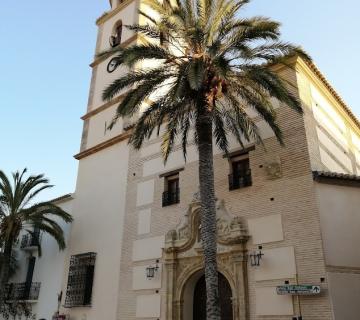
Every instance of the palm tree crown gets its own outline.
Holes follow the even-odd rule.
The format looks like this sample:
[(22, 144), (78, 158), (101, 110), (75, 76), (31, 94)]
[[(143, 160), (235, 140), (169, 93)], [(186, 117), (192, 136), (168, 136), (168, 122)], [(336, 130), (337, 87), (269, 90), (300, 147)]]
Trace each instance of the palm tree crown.
[[(261, 143), (261, 137), (255, 122), (246, 113), (246, 108), (252, 108), (269, 124), (278, 139), (282, 143), (281, 131), (276, 121), (276, 115), (270, 98), (274, 98), (301, 113), (301, 105), (297, 99), (287, 88), (288, 83), (277, 74), (271, 70), (270, 65), (285, 63), (290, 56), (297, 55), (311, 59), (301, 48), (279, 41), (279, 30), (280, 24), (264, 17), (240, 18), (239, 11), (250, 0), (185, 0), (169, 1), (165, 0), (162, 4), (156, 0), (143, 0), (156, 13), (159, 18), (152, 17), (144, 12), (139, 12), (148, 19), (148, 24), (126, 26), (144, 39), (143, 44), (138, 44), (125, 48), (116, 48), (101, 54), (116, 53), (115, 60), (117, 66), (124, 65), (132, 69), (140, 62), (156, 60), (155, 67), (149, 67), (145, 62), (142, 68), (122, 76), (106, 88), (103, 93), (103, 100), (110, 100), (122, 90), (131, 87), (119, 105), (112, 126), (119, 117), (132, 116), (138, 112), (144, 101), (149, 101), (149, 105), (137, 121), (130, 141), (136, 149), (140, 148), (144, 140), (165, 122), (167, 123), (162, 145), (163, 155), (166, 160), (171, 151), (177, 136), (182, 136), (182, 145), (185, 157), (189, 130), (204, 113), (211, 118), (217, 145), (226, 153), (228, 145), (227, 134), (233, 134), (242, 146), (244, 141), (254, 140)], [(154, 100), (150, 99), (158, 90), (163, 90)]]
[(52, 187), (47, 179), (42, 174), (38, 175), (32, 175), (25, 179), (24, 175), (26, 172), (26, 169), (21, 172), (17, 172), (12, 174), (12, 184), (3, 171), (0, 171), (0, 246), (12, 246), (18, 237), (21, 231), (25, 230), (30, 233), (35, 229), (45, 232), (52, 236), (57, 242), (60, 250), (65, 249), (66, 246), (62, 228), (53, 218), (59, 218), (67, 223), (72, 221), (72, 216), (51, 202), (44, 202), (34, 203), (35, 197), (44, 190)]

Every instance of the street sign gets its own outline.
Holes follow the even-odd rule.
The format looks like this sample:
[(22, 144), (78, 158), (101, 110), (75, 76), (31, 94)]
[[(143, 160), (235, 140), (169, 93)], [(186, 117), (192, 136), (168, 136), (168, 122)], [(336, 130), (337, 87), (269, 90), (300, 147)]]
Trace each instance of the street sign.
[(276, 290), (278, 295), (315, 295), (320, 294), (321, 290), (320, 286), (316, 285), (283, 285), (281, 286), (277, 286)]

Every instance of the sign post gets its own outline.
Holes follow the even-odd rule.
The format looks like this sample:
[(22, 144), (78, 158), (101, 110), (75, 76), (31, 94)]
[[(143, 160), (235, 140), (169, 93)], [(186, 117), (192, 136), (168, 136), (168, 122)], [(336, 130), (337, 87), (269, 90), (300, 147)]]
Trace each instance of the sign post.
[(318, 285), (300, 285), (298, 281), (298, 275), (296, 275), (296, 284), (294, 285), (287, 284), (279, 286), (276, 287), (276, 291), (278, 295), (287, 295), (296, 296), (298, 304), (300, 316), (292, 319), (302, 320), (301, 306), (300, 299), (301, 296), (318, 295), (321, 293), (321, 287)]

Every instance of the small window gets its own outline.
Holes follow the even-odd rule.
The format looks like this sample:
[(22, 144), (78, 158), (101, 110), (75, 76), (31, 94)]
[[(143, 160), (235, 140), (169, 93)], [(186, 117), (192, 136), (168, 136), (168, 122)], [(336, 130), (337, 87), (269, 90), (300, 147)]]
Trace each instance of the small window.
[(244, 154), (244, 155), (232, 157), (230, 160), (230, 167), (231, 173), (229, 176), (229, 190), (233, 190), (251, 186), (252, 184), (251, 170), (250, 167), (249, 158), (248, 154)]
[(163, 197), (162, 201), (163, 207), (179, 203), (180, 201), (179, 177), (179, 176), (178, 172), (177, 174), (172, 175), (168, 176), (165, 177), (165, 183)]
[(92, 289), (93, 285), (94, 271), (96, 257), (96, 253), (89, 252), (84, 254), (76, 255), (71, 256), (70, 263), (67, 288), (65, 302), (65, 307), (91, 306)]
[(111, 35), (109, 40), (111, 47), (115, 47), (121, 44), (122, 34), (122, 21), (119, 21), (115, 26), (113, 32), (113, 34)]

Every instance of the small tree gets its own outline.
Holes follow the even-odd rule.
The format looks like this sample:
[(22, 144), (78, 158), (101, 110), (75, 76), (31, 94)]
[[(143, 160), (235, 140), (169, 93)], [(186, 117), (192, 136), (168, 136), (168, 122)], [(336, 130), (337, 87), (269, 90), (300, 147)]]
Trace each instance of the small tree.
[[(30, 176), (25, 179), (26, 168), (21, 172), (16, 172), (12, 174), (12, 182), (0, 169), (0, 248), (3, 248), (0, 269), (0, 307), (4, 307), (5, 291), (5, 287), (9, 279), (11, 270), (13, 249), (15, 242), (18, 238), (21, 231), (25, 231), (32, 235), (35, 228), (52, 236), (57, 242), (60, 250), (64, 250), (66, 246), (62, 228), (54, 218), (57, 218), (69, 223), (73, 220), (70, 214), (54, 204), (48, 201), (35, 203), (35, 199), (41, 192), (52, 187), (49, 183), (49, 180), (45, 178), (43, 174)], [(19, 308), (12, 307), (8, 310), (18, 310)], [(41, 256), (41, 248), (39, 242), (39, 253)]]
[(16, 300), (12, 300), (12, 301), (4, 303), (0, 306), (0, 316), (5, 320), (35, 320), (36, 317), (34, 313), (33, 315), (32, 309), (32, 305), (31, 304), (24, 301)]

